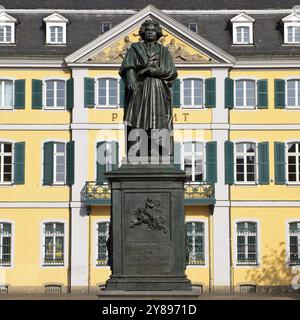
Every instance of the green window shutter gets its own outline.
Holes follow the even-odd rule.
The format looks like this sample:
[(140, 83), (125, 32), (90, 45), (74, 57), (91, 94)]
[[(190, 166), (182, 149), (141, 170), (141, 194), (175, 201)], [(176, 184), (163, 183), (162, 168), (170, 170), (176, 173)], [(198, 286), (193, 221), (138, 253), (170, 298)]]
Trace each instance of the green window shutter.
[(54, 142), (48, 142), (44, 143), (44, 154), (43, 173), (43, 185), (52, 185), (53, 183), (53, 179), (54, 151)]
[(226, 141), (225, 144), (225, 184), (230, 184), (228, 185), (234, 184), (234, 146), (233, 142), (229, 141)]
[(205, 80), (205, 107), (208, 108), (215, 108), (216, 106), (216, 78), (209, 78)]
[(14, 84), (15, 84), (15, 86), (14, 105), (15, 109), (25, 109), (25, 80), (23, 79), (21, 80), (16, 80)]
[(206, 142), (206, 182), (210, 184), (213, 184), (217, 182), (217, 143), (216, 141)]
[(18, 185), (23, 184), (24, 184), (25, 170), (25, 142), (19, 142), (14, 144), (14, 184)]
[(263, 143), (258, 143), (258, 178), (259, 184), (265, 185), (269, 184), (269, 143), (267, 142), (261, 142)]
[(103, 151), (103, 147), (106, 146), (106, 142), (104, 141), (102, 141), (97, 143), (96, 151), (97, 155), (96, 156), (96, 183), (99, 185), (106, 181), (105, 173), (106, 171), (106, 158), (105, 160), (106, 154), (106, 150), (104, 153)]
[(125, 102), (125, 83), (123, 79), (120, 79), (119, 85), (120, 105), (121, 108), (124, 108)]
[(112, 166), (112, 170), (116, 170), (118, 168), (119, 164), (119, 145), (117, 141), (113, 141), (111, 142), (112, 161), (113, 161)]
[(94, 78), (90, 78), (86, 77), (84, 79), (84, 107), (89, 108), (94, 108), (95, 104), (95, 85)]
[(67, 159), (67, 172), (66, 179), (67, 185), (73, 185), (74, 183), (74, 150), (75, 152), (74, 147), (75, 146), (74, 141), (69, 141), (71, 142), (68, 142), (66, 147)]
[(42, 109), (43, 105), (43, 84), (42, 80), (37, 80), (33, 79), (32, 82), (32, 109)]
[(172, 90), (172, 104), (174, 108), (180, 108), (180, 79), (176, 79), (173, 81)]
[(74, 104), (74, 80), (75, 79), (71, 78), (66, 81), (67, 96), (67, 109), (69, 110), (73, 108)]
[(181, 160), (182, 156), (181, 149), (181, 143), (179, 142), (174, 142), (174, 164), (176, 168), (176, 169), (181, 170)]
[(274, 81), (275, 99), (275, 109), (284, 109), (285, 107), (285, 80), (279, 79), (275, 79)]
[(232, 109), (233, 109), (234, 103), (234, 80), (229, 78), (225, 78), (225, 108)]
[(276, 142), (274, 143), (275, 159), (275, 184), (280, 185), (282, 185), (286, 183), (285, 170), (285, 144), (281, 142)]
[(257, 83), (257, 105), (258, 109), (267, 109), (268, 107), (268, 80), (264, 80), (266, 79), (262, 80), (258, 80)]

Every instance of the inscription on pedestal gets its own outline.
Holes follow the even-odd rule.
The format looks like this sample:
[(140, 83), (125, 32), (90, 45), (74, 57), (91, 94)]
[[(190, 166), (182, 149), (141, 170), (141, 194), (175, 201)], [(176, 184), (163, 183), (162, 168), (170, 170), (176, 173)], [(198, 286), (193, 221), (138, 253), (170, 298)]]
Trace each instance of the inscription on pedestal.
[(124, 257), (124, 269), (125, 273), (144, 274), (152, 274), (164, 272), (167, 273), (171, 273), (172, 249), (172, 244), (154, 243), (126, 243), (124, 247), (126, 254)]

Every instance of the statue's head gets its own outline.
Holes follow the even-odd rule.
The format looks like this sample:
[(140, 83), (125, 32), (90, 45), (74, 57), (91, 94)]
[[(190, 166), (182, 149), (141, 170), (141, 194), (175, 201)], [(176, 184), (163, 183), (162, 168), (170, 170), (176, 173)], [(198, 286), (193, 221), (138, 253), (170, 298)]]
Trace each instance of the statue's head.
[(146, 20), (141, 26), (139, 33), (140, 37), (146, 42), (152, 41), (156, 41), (160, 39), (163, 35), (162, 30), (158, 22), (151, 20)]

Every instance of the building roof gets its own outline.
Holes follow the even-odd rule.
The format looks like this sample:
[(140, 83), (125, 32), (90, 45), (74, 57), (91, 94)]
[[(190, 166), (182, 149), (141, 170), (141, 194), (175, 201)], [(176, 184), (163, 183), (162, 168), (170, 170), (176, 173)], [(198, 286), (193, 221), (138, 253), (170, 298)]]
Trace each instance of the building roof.
[(228, 9), (266, 9), (270, 8), (275, 9), (290, 9), (295, 5), (299, 4), (299, 1), (295, 0), (187, 0), (183, 1), (177, 0), (151, 0), (153, 1), (145, 0), (128, 1), (122, 0), (44, 0), (0, 0), (0, 5), (2, 5), (6, 8), (15, 9), (37, 9), (41, 8), (48, 9), (123, 9), (142, 9), (148, 5), (151, 4), (155, 6), (159, 9), (180, 10), (186, 9), (191, 10), (207, 10), (211, 9), (215, 10)]
[[(50, 59), (51, 58), (56, 58), (60, 59), (64, 58), (96, 38), (100, 35), (100, 26), (101, 22), (111, 22), (113, 27), (117, 25), (131, 16), (130, 14), (103, 14), (65, 13), (62, 15), (70, 21), (67, 27), (67, 44), (59, 46), (46, 45), (46, 41), (45, 22), (42, 20), (50, 14), (48, 13), (15, 13), (10, 14), (17, 19), (16, 30), (16, 45), (1, 45), (0, 56), (10, 58), (17, 57), (24, 58), (29, 57)], [(257, 57), (266, 58), (270, 56), (283, 57), (287, 57), (300, 56), (300, 46), (283, 46), (283, 25), (281, 20), (287, 14), (252, 14), (251, 16), (255, 18), (254, 27), (254, 46), (242, 46), (232, 45), (232, 25), (229, 21), (236, 15), (230, 14), (215, 15), (209, 14), (190, 14), (188, 15), (169, 15), (173, 18), (186, 26), (189, 21), (197, 22), (198, 26), (198, 33), (203, 37), (228, 53), (237, 58)]]

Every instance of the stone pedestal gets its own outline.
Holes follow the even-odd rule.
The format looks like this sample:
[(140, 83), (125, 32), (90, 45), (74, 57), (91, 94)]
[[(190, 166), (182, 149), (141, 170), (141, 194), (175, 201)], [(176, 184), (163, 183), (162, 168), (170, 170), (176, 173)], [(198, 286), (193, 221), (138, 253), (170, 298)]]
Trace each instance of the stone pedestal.
[(186, 177), (184, 172), (176, 169), (173, 165), (128, 165), (123, 165), (118, 169), (107, 173), (106, 175), (111, 184), (112, 196), (111, 219), (112, 226), (111, 243), (110, 247), (112, 275), (106, 284), (106, 290), (160, 291), (173, 290), (192, 290), (191, 284), (185, 274), (185, 230), (184, 207), (184, 196), (183, 185)]

